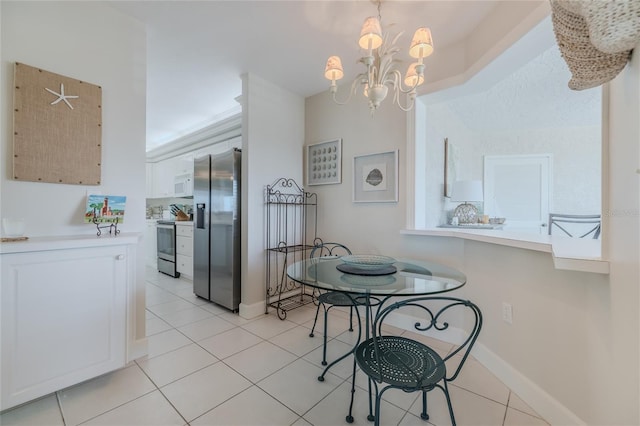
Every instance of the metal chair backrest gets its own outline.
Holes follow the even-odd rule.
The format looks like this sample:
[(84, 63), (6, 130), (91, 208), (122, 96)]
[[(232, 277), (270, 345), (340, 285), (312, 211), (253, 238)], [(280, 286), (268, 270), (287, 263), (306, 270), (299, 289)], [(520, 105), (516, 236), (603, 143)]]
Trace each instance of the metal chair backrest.
[(340, 243), (329, 242), (327, 243), (319, 243), (314, 246), (310, 254), (310, 258), (327, 257), (338, 257), (346, 255), (351, 255), (352, 253), (346, 246)]
[[(459, 355), (460, 359), (457, 363), (456, 368), (448, 371), (444, 379), (449, 382), (456, 378), (469, 355), (476, 341), (481, 330), (483, 321), (482, 314), (478, 306), (467, 300), (444, 296), (424, 296), (401, 301), (388, 305), (377, 312), (373, 321), (374, 346), (376, 357), (382, 356), (383, 349), (379, 347), (384, 344), (384, 339), (382, 328), (386, 317), (393, 312), (403, 308), (409, 308), (411, 315), (418, 318), (414, 326), (416, 332), (428, 332), (430, 336), (438, 339), (438, 332), (444, 337), (449, 331), (449, 326), (453, 321), (467, 324), (462, 342), (455, 342), (458, 346), (441, 359), (445, 363), (454, 356)], [(431, 371), (417, 369), (413, 372), (418, 376), (431, 374)], [(472, 316), (469, 324), (465, 319), (465, 315), (467, 309)], [(376, 336), (381, 336), (381, 339), (376, 339)]]
[(570, 237), (583, 238), (590, 236), (594, 239), (598, 239), (601, 232), (601, 215), (597, 214), (591, 215), (574, 215), (550, 213), (549, 215), (548, 230), (549, 235), (553, 235), (554, 231), (561, 231), (562, 234)]

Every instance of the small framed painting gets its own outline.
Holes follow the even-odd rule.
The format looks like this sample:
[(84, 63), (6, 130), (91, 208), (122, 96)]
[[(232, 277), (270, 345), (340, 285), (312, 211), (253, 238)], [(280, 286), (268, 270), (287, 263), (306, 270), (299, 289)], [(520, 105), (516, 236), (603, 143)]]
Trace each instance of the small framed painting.
[(123, 223), (125, 211), (126, 196), (100, 195), (88, 195), (84, 219), (85, 223)]
[(398, 202), (398, 150), (357, 156), (354, 157), (353, 171), (354, 170), (353, 202)]
[(342, 138), (314, 144), (307, 145), (307, 185), (316, 185), (341, 183), (342, 145)]

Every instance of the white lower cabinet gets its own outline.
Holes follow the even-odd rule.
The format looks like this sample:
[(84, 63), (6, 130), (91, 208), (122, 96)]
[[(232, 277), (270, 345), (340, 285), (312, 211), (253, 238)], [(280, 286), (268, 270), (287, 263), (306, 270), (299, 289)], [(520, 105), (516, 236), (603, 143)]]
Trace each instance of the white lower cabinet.
[(146, 265), (155, 269), (157, 268), (157, 220), (147, 219), (146, 223), (145, 238), (145, 251)]
[(177, 221), (176, 224), (176, 268), (179, 273), (186, 278), (193, 279), (193, 222), (189, 221), (181, 222)]
[(1, 295), (1, 378), (2, 388), (0, 409), (6, 409), (124, 366), (126, 362), (127, 323), (128, 259), (126, 246), (108, 246), (6, 254), (1, 257), (2, 278)]

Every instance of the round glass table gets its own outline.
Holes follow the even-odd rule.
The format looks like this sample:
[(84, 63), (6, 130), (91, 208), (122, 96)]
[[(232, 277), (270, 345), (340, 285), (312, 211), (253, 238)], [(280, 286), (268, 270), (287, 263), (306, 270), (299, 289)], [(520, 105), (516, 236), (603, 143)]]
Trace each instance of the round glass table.
[[(401, 304), (415, 298), (449, 292), (460, 288), (466, 284), (466, 276), (460, 271), (434, 262), (402, 259), (398, 260), (377, 269), (373, 268), (352, 268), (341, 257), (322, 257), (295, 262), (286, 269), (288, 278), (298, 283), (325, 291), (337, 291), (348, 295), (352, 300), (357, 313), (359, 305), (365, 309), (365, 322), (364, 327), (358, 312), (357, 316), (360, 334), (354, 348), (358, 347), (364, 329), (366, 335), (365, 339), (369, 338), (371, 322), (373, 317), (373, 308), (377, 307), (378, 311), (391, 299), (397, 297), (402, 298)], [(324, 377), (331, 367), (353, 353), (353, 350), (346, 353), (329, 364), (317, 379), (324, 382)], [(355, 381), (353, 380), (351, 401), (347, 418), (348, 423), (353, 422), (352, 412)], [(369, 379), (369, 413), (368, 420), (373, 421), (371, 391), (371, 379)]]
[(466, 283), (466, 276), (458, 270), (433, 262), (401, 259), (392, 264), (397, 271), (382, 275), (369, 275), (367, 270), (363, 270), (358, 273), (346, 273), (338, 269), (345, 264), (341, 258), (317, 258), (300, 261), (290, 265), (287, 269), (287, 276), (293, 281), (323, 290), (336, 291), (352, 294), (376, 296), (410, 296), (429, 295), (447, 292), (458, 289)]

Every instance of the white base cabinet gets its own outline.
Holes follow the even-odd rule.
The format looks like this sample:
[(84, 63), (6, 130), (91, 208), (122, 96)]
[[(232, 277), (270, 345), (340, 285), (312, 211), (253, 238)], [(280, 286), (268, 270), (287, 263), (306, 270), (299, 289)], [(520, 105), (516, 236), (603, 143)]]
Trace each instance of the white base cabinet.
[(176, 269), (182, 276), (189, 279), (193, 279), (193, 222), (189, 221), (182, 222), (178, 221), (176, 223)]
[(126, 364), (127, 339), (128, 295), (131, 283), (131, 263), (135, 257), (126, 244), (109, 246), (12, 253), (3, 252), (1, 259), (2, 276), (1, 297), (1, 409), (3, 410), (122, 367)]

